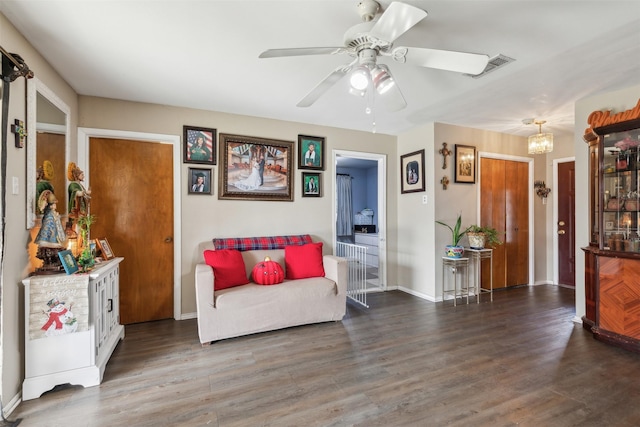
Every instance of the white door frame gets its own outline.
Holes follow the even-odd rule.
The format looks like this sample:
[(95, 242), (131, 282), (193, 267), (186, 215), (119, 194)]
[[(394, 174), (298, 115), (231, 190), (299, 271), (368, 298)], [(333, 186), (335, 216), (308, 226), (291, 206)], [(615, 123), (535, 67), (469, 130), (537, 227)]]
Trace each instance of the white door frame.
[(173, 145), (173, 184), (174, 204), (173, 208), (174, 222), (173, 230), (174, 252), (173, 262), (174, 272), (173, 284), (174, 302), (174, 320), (181, 320), (181, 283), (180, 279), (181, 241), (181, 178), (180, 169), (181, 149), (180, 136), (175, 135), (157, 134), (137, 132), (79, 127), (78, 132), (78, 165), (85, 173), (86, 181), (89, 188), (89, 141), (91, 137), (133, 140), (157, 143), (169, 144)]
[[(553, 202), (552, 226), (553, 244), (553, 283), (558, 286), (559, 283), (559, 266), (558, 262), (559, 252), (558, 225), (558, 191), (552, 192)], [(575, 157), (568, 157), (564, 158), (553, 159), (552, 178), (552, 187), (558, 189), (558, 169), (560, 163), (575, 162)], [(576, 278), (574, 281), (575, 286), (575, 282)]]
[(334, 167), (334, 173), (332, 177), (332, 193), (334, 196), (332, 202), (333, 211), (332, 231), (334, 252), (335, 254), (335, 243), (337, 240), (337, 229), (336, 225), (337, 213), (337, 173), (335, 169), (337, 166), (336, 162), (338, 157), (346, 157), (358, 159), (376, 161), (377, 163), (377, 177), (378, 199), (377, 213), (378, 223), (379, 251), (378, 257), (379, 259), (379, 266), (378, 271), (381, 287), (383, 291), (387, 291), (387, 258), (386, 235), (386, 209), (387, 201), (386, 178), (387, 174), (386, 167), (386, 155), (377, 153), (359, 152), (333, 149), (332, 152), (332, 163)]

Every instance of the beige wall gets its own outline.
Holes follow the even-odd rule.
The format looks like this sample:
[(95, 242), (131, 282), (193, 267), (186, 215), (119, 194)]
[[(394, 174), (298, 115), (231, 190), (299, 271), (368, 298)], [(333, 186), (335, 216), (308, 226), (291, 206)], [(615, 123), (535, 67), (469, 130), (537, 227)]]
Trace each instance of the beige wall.
[(220, 133), (244, 135), (291, 141), (295, 143), (297, 153), (297, 134), (326, 137), (325, 168), (321, 178), (325, 196), (318, 198), (301, 198), (301, 171), (294, 169), (294, 202), (280, 202), (218, 200), (219, 165), (214, 167), (214, 194), (208, 197), (188, 195), (186, 182), (188, 164), (182, 164), (182, 158), (174, 159), (181, 163), (180, 181), (181, 217), (182, 224), (180, 274), (182, 309), (183, 316), (195, 316), (194, 267), (201, 257), (198, 245), (215, 237), (231, 237), (310, 233), (315, 239), (325, 242), (325, 253), (331, 253), (334, 222), (332, 188), (332, 178), (335, 173), (335, 167), (331, 162), (333, 149), (386, 154), (387, 161), (389, 197), (387, 201), (388, 243), (388, 275), (391, 281), (396, 275), (396, 237), (394, 227), (396, 220), (396, 138), (392, 136), (229, 114), (191, 109), (128, 102), (109, 99), (80, 96), (80, 126), (84, 127), (175, 135), (182, 136), (183, 125), (215, 128)]
[[(19, 398), (19, 394), (24, 376), (23, 356), (24, 346), (24, 293), (21, 281), (30, 270), (27, 248), (30, 238), (25, 219), (26, 205), (25, 193), (26, 161), (26, 148), (18, 149), (13, 145), (13, 134), (8, 133), (7, 167), (6, 232), (4, 244), (4, 258), (2, 268), (2, 383), (1, 391), (4, 408), (15, 404)], [(0, 45), (9, 52), (19, 54), (38, 78), (71, 108), (71, 125), (74, 130), (77, 122), (77, 96), (71, 87), (56, 73), (42, 56), (24, 39), (4, 16), (0, 13)], [(9, 122), (18, 119), (26, 122), (25, 101), (25, 78), (19, 78), (10, 85)], [(11, 189), (12, 177), (17, 177), (19, 181), (19, 194), (13, 195)], [(29, 135), (27, 144), (31, 144), (36, 135), (35, 130), (28, 129)], [(75, 147), (75, 136), (71, 135), (71, 144)]]
[(621, 90), (584, 98), (576, 102), (575, 109), (575, 134), (574, 143), (576, 158), (576, 257), (576, 318), (581, 318), (585, 313), (584, 268), (584, 253), (580, 248), (588, 246), (590, 231), (588, 221), (588, 199), (588, 148), (583, 139), (584, 131), (588, 127), (587, 118), (591, 112), (601, 110), (610, 110), (616, 113), (633, 108), (640, 98), (640, 85), (636, 85)]

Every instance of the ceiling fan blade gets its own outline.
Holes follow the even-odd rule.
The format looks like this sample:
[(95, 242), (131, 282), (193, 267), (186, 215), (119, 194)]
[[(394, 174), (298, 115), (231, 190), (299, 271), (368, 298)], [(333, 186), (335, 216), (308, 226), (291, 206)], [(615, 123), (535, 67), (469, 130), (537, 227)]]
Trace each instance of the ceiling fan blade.
[(427, 12), (414, 6), (399, 2), (392, 2), (387, 8), (370, 31), (371, 35), (381, 40), (386, 41), (391, 43), (427, 16)]
[(392, 57), (397, 61), (419, 66), (439, 69), (475, 75), (482, 73), (488, 64), (489, 59), (488, 55), (442, 50), (423, 48), (413, 48), (400, 47), (393, 50)]
[(263, 52), (259, 55), (259, 58), (269, 58), (280, 57), (297, 56), (314, 55), (337, 54), (345, 50), (341, 47), (312, 47), (310, 48), (294, 48), (272, 49), (267, 50)]
[(299, 107), (309, 107), (316, 101), (329, 89), (341, 79), (349, 72), (356, 61), (355, 61), (350, 64), (338, 67), (323, 80), (310, 92), (296, 105)]
[(379, 63), (378, 67), (385, 71), (390, 77), (393, 84), (389, 85), (382, 93), (377, 93), (376, 95), (381, 101), (385, 106), (386, 109), (393, 112), (398, 111), (406, 107), (407, 105), (406, 101), (398, 85), (387, 66)]

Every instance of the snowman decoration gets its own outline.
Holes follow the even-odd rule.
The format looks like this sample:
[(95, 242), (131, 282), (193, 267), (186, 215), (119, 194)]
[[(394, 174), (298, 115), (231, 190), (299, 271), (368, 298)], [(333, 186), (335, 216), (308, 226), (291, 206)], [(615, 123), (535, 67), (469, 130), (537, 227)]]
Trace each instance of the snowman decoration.
[(48, 301), (47, 305), (49, 308), (45, 313), (48, 317), (47, 321), (41, 328), (44, 332), (45, 336), (54, 336), (67, 334), (75, 332), (78, 325), (77, 320), (71, 311), (71, 305), (68, 310), (64, 302), (59, 301), (56, 297)]

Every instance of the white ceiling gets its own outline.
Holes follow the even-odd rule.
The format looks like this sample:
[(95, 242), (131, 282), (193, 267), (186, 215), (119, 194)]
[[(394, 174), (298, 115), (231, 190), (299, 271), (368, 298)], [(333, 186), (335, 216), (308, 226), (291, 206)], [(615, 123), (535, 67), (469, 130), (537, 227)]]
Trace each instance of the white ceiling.
[[(79, 94), (186, 107), (368, 131), (372, 131), (372, 117), (365, 114), (365, 100), (347, 94), (345, 78), (309, 108), (300, 108), (295, 105), (336, 67), (352, 59), (343, 55), (258, 59), (260, 52), (272, 48), (341, 46), (345, 30), (361, 22), (356, 7), (358, 0), (219, 1), (67, 0), (1, 0), (0, 10)], [(535, 117), (549, 122), (542, 129), (559, 134), (573, 132), (574, 102), (585, 96), (640, 84), (640, 0), (616, 1), (526, 1), (522, 0), (474, 1), (447, 0), (443, 1), (406, 1), (430, 14), (396, 41), (395, 46), (422, 47), (509, 56), (516, 61), (477, 80), (457, 73), (400, 64), (383, 57), (380, 62), (388, 64), (409, 105), (399, 112), (389, 113), (381, 107), (374, 108), (377, 133), (397, 135), (426, 122), (440, 122), (519, 135), (533, 134), (537, 127), (522, 125), (522, 119)], [(384, 9), (390, 1), (379, 1)], [(200, 123), (214, 128), (216, 123)]]

